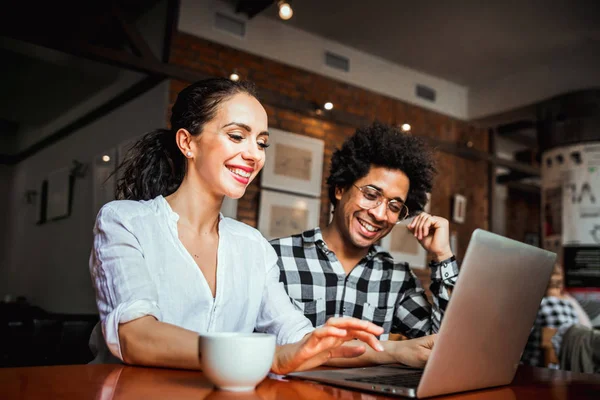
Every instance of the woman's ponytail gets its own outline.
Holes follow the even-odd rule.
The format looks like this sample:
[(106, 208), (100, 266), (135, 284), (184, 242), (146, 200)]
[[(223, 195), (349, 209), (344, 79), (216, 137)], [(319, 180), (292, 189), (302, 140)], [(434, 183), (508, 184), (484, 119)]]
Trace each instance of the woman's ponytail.
[(166, 196), (174, 192), (181, 184), (185, 171), (185, 158), (176, 146), (175, 133), (166, 129), (158, 129), (145, 134), (127, 153), (124, 160), (118, 167), (120, 177), (117, 182), (116, 198), (122, 200), (147, 200), (155, 198), (159, 195)]

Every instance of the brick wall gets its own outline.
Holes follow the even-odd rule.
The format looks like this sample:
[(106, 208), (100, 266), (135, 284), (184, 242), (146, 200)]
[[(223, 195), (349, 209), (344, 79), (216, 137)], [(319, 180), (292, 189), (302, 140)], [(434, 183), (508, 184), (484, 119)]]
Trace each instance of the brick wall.
[[(476, 150), (488, 151), (488, 138), (485, 130), (476, 128), (462, 121), (341, 82), (189, 35), (178, 32), (173, 41), (170, 62), (200, 72), (217, 76), (228, 76), (235, 68), (243, 78), (255, 82), (258, 87), (278, 92), (294, 98), (301, 98), (322, 104), (326, 101), (333, 102), (336, 109), (368, 119), (391, 124), (411, 123), (413, 134), (464, 144), (470, 141)], [(450, 209), (452, 196), (457, 193), (467, 196), (468, 202), (465, 224), (451, 224), (451, 229), (457, 232), (458, 244), (457, 256), (462, 257), (472, 231), (476, 228), (488, 228), (487, 164), (482, 161), (475, 161), (439, 152), (437, 156), (439, 173), (433, 186), (431, 212), (450, 219)], [(332, 153), (355, 130), (355, 126), (332, 123), (317, 116), (311, 117), (265, 104), (269, 120), (269, 126), (324, 140), (325, 144), (321, 201), (321, 225), (327, 223), (329, 206), (325, 181)], [(260, 176), (249, 186), (245, 195), (238, 203), (238, 219), (252, 226), (257, 226)], [(171, 104), (175, 100), (177, 93), (186, 86), (186, 82), (171, 81)]]

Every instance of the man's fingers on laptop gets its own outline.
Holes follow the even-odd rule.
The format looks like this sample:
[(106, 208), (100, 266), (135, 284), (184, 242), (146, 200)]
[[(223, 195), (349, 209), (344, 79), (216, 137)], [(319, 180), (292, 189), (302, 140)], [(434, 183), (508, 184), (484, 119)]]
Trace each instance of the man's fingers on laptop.
[(345, 317), (334, 317), (327, 320), (327, 321), (324, 327), (335, 327), (348, 330), (348, 334), (346, 340), (350, 340), (357, 338), (370, 346), (377, 351), (383, 351), (383, 348), (375, 336), (383, 333), (383, 328), (373, 323), (355, 318)]
[(398, 362), (414, 367), (423, 367), (428, 360), (436, 338), (436, 335), (432, 335), (423, 337), (399, 342), (397, 342), (398, 350), (396, 353), (396, 357)]
[[(339, 341), (338, 346), (345, 342), (357, 339), (367, 344), (377, 351), (384, 351), (383, 347), (377, 338), (372, 334), (362, 329), (342, 329), (332, 326), (328, 326), (327, 324), (313, 331), (312, 336), (319, 341), (316, 346), (326, 346), (335, 347), (331, 343), (335, 340)], [(332, 323), (337, 323), (336, 321), (332, 321)]]
[(350, 317), (332, 317), (327, 320), (325, 326), (332, 326), (343, 329), (353, 330), (360, 331), (364, 331), (372, 334), (376, 336), (383, 334), (383, 328), (375, 324), (368, 321), (360, 320), (356, 318)]
[(432, 349), (437, 339), (437, 334), (431, 334), (433, 335), (423, 336), (424, 344), (427, 348)]
[(330, 354), (331, 358), (352, 358), (357, 357), (365, 353), (367, 347), (363, 346), (341, 346), (337, 348), (332, 350), (331, 350)]
[(383, 351), (384, 349), (378, 339), (372, 334), (361, 331), (349, 331), (348, 340), (356, 339), (355, 338), (367, 344), (375, 350), (378, 351)]

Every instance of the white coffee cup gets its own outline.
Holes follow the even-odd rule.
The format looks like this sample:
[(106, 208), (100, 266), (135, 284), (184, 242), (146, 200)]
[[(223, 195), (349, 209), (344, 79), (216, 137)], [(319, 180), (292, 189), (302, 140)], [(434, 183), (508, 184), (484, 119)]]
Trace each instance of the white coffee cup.
[(271, 368), (276, 346), (275, 335), (260, 333), (207, 333), (200, 335), (200, 343), (199, 348), (203, 373), (212, 383), (220, 389), (231, 391), (246, 391), (253, 390), (266, 376)]

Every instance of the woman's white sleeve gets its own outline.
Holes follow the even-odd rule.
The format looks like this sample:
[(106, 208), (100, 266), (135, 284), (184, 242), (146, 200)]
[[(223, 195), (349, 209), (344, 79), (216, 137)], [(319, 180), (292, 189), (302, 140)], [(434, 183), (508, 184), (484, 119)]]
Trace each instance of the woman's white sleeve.
[(147, 266), (141, 246), (128, 223), (127, 219), (120, 215), (108, 205), (102, 208), (96, 220), (92, 253), (90, 259), (90, 272), (96, 292), (96, 299), (104, 338), (109, 349), (113, 355), (123, 360), (119, 338), (119, 325), (148, 315), (154, 316), (157, 320), (161, 321), (161, 314), (158, 304), (158, 296), (156, 287)]
[(277, 256), (271, 245), (265, 239), (262, 246), (264, 247), (267, 272), (266, 281), (262, 299), (261, 308), (258, 317), (256, 329), (263, 332), (274, 333), (277, 337), (277, 344), (282, 345), (284, 344), (297, 342), (314, 329), (310, 321), (292, 304), (283, 284), (279, 281), (280, 274), (280, 270), (277, 264)]

